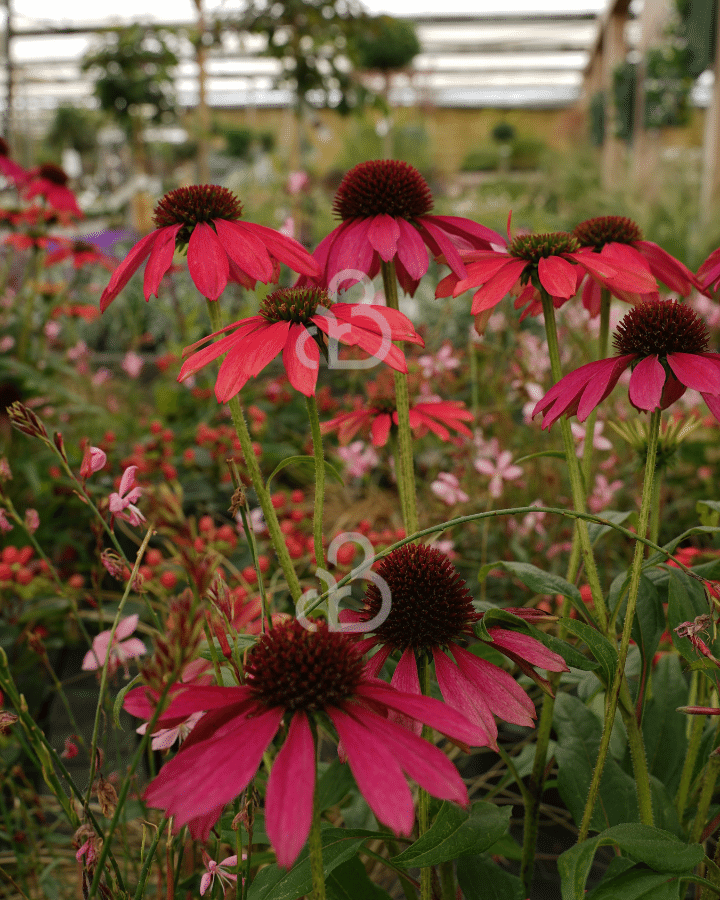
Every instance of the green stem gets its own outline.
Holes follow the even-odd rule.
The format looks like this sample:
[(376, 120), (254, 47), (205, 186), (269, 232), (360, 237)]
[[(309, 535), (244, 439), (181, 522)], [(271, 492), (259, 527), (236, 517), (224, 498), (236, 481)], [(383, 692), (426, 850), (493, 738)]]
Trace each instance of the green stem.
[(313, 801), (313, 810), (311, 826), (309, 837), (309, 852), (313, 889), (312, 900), (326, 900), (321, 831), (321, 812), (319, 804), (319, 796), (317, 774), (317, 763), (318, 741), (316, 729), (312, 727), (315, 746), (315, 755), (316, 777)]
[[(642, 729), (634, 710), (620, 703), (620, 713), (625, 725), (631, 757), (641, 820), (644, 824), (653, 825), (653, 817), (652, 794), (649, 773)], [(622, 687), (626, 687), (627, 682), (623, 680)]]
[[(598, 341), (598, 360), (606, 358), (609, 340), (609, 319), (611, 300), (609, 289), (601, 288), (600, 327)], [(582, 471), (586, 490), (590, 483), (590, 479), (593, 450), (594, 434), (598, 408), (596, 407), (590, 414), (586, 422), (584, 451), (582, 461)]]
[[(272, 544), (276, 552), (293, 600), (296, 604), (302, 593), (299, 581), (287, 548), (271, 498), (264, 481), (252, 446), (252, 441), (238, 397), (237, 394), (227, 402), (250, 477), (261, 507)], [(223, 326), (218, 303), (208, 300), (207, 303), (212, 329), (218, 332)]]
[[(408, 381), (406, 373), (394, 371), (395, 394), (398, 419), (398, 455), (396, 459), (396, 476), (403, 485), (401, 496), (404, 500), (404, 524), (407, 535), (418, 530), (418, 519), (414, 469), (412, 434), (409, 419), (409, 404)], [(396, 275), (393, 263), (382, 261), (381, 268), (387, 306), (395, 310), (399, 309)]]
[(323, 511), (325, 484), (325, 474), (323, 444), (315, 395), (310, 395), (306, 400), (312, 436), (315, 464), (315, 490), (313, 524), (314, 545), (316, 565), (324, 568), (323, 531)]
[[(420, 838), (430, 829), (430, 796), (426, 790), (420, 787), (418, 810), (418, 837)], [(432, 866), (421, 867), (420, 878), (420, 900), (433, 900), (432, 885)], [(420, 687), (422, 695), (429, 696), (430, 669), (427, 657), (424, 653), (418, 665)], [(422, 737), (428, 740), (432, 735), (432, 728), (423, 724)]]
[(659, 467), (653, 485), (653, 500), (650, 523), (650, 538), (653, 542), (657, 543), (659, 535), (662, 487), (663, 477), (663, 469)]
[[(539, 826), (539, 816), (544, 786), (547, 753), (552, 729), (554, 708), (554, 698), (544, 693), (540, 716), (536, 731), (536, 742), (534, 759), (528, 787), (528, 796), (525, 800), (525, 813), (520, 875), (525, 889), (524, 893), (529, 895), (533, 877), (537, 837)], [(559, 680), (559, 673), (551, 673), (551, 684), (553, 684), (553, 694)]]
[[(587, 836), (609, 747), (610, 739), (622, 683), (638, 596), (644, 557), (644, 546), (639, 541), (636, 545), (630, 576), (630, 584), (616, 672), (606, 700), (605, 716), (599, 752), (580, 829), (578, 841), (584, 841)], [(653, 484), (660, 426), (661, 412), (659, 408), (652, 412), (650, 423), (643, 489), (637, 534), (644, 538), (647, 533), (653, 496)], [(653, 811), (645, 790), (638, 790), (638, 799), (641, 823), (653, 825)], [(647, 772), (647, 764), (643, 754), (643, 761), (633, 759), (633, 763), (640, 763), (640, 768), (635, 768), (635, 780), (639, 785), (639, 775), (643, 780)]]
[[(698, 753), (701, 745), (705, 720), (703, 716), (689, 716), (689, 721), (690, 732), (680, 781), (676, 797), (676, 807), (679, 821), (682, 823), (686, 808)], [(697, 670), (691, 676), (696, 685), (704, 685), (705, 680)], [(698, 698), (697, 705), (703, 705), (704, 698)]]
[(699, 841), (708, 818), (708, 814), (718, 775), (720, 772), (720, 758), (711, 756), (708, 761), (704, 779), (703, 782), (696, 815), (690, 835), (690, 843), (695, 843)]

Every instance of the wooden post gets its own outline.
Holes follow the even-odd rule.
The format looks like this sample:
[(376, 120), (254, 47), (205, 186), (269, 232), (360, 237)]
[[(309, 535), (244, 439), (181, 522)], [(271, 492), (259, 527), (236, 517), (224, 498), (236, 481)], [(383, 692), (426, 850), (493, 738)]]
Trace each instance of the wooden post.
[(601, 176), (603, 187), (610, 188), (617, 186), (621, 174), (621, 170), (625, 155), (625, 148), (622, 140), (614, 135), (615, 111), (612, 88), (614, 70), (625, 61), (627, 49), (625, 39), (625, 27), (628, 15), (627, 4), (616, 3), (610, 13), (604, 29), (601, 54), (602, 80), (607, 99), (608, 121), (603, 149), (601, 165)]
[(206, 27), (202, 0), (194, 0), (198, 13), (197, 26), (198, 34), (197, 38), (196, 59), (198, 70), (198, 148), (197, 159), (198, 183), (205, 184), (210, 183), (210, 175), (208, 157), (208, 142), (210, 130), (210, 118), (206, 92), (206, 64), (207, 52), (205, 43)]
[(715, 24), (716, 32), (716, 44), (714, 66), (714, 82), (710, 102), (705, 115), (702, 179), (700, 197), (700, 219), (703, 226), (709, 224), (720, 203), (720, 49), (717, 45), (720, 34), (720, 4), (718, 4), (718, 18)]

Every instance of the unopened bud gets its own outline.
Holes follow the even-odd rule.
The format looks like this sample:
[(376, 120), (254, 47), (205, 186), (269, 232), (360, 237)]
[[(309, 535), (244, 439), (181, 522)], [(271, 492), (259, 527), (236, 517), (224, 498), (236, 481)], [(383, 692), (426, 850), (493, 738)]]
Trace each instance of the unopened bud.
[(99, 448), (89, 446), (85, 448), (83, 459), (80, 468), (80, 474), (83, 479), (90, 477), (94, 473), (98, 472), (106, 465), (107, 457), (104, 451)]
[(16, 429), (29, 436), (48, 440), (48, 434), (43, 424), (34, 412), (19, 401), (16, 401), (7, 408), (7, 413), (12, 424)]
[(58, 452), (66, 463), (68, 462), (63, 439), (61, 432), (55, 432), (53, 436), (53, 442)]
[(10, 732), (10, 726), (14, 725), (18, 720), (18, 716), (5, 710), (0, 710), (0, 734), (7, 736)]

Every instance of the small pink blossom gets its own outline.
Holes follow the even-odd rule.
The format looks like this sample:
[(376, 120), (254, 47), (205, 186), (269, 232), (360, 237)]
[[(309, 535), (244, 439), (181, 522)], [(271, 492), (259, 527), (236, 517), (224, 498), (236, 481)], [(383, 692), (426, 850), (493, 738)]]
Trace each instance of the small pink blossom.
[(289, 172), (287, 183), (287, 190), (290, 195), (296, 195), (306, 187), (309, 185), (309, 177), (306, 172), (303, 171)]
[(66, 738), (64, 742), (64, 749), (60, 754), (60, 758), (73, 759), (78, 755), (79, 749), (77, 745), (74, 741), (75, 735)]
[(94, 473), (99, 471), (106, 465), (107, 457), (104, 451), (98, 447), (88, 446), (85, 449), (83, 458), (80, 469), (80, 474), (83, 479), (90, 477)]
[(295, 222), (293, 216), (289, 216), (285, 218), (285, 219), (281, 227), (278, 229), (279, 233), (285, 235), (286, 237), (293, 238), (295, 237)]
[(522, 468), (516, 465), (512, 465), (512, 454), (508, 451), (502, 451), (497, 458), (497, 463), (493, 463), (490, 459), (482, 458), (477, 458), (474, 463), (475, 468), (479, 473), (491, 478), (488, 489), (491, 496), (496, 499), (501, 496), (503, 489), (503, 481), (515, 481), (522, 476), (523, 472)]
[(460, 364), (459, 360), (454, 354), (453, 346), (447, 341), (435, 355), (426, 354), (418, 358), (418, 362), (422, 369), (423, 377), (427, 379), (440, 375), (444, 372), (458, 368)]
[(138, 377), (144, 365), (144, 361), (141, 356), (133, 351), (128, 351), (125, 355), (121, 364), (121, 367), (129, 377), (134, 379)]
[(358, 440), (351, 443), (347, 446), (338, 448), (338, 454), (345, 463), (347, 475), (354, 478), (361, 478), (369, 471), (379, 463), (379, 457), (374, 448), (362, 441)]
[(622, 480), (616, 480), (612, 482), (608, 482), (607, 478), (602, 474), (597, 474), (593, 493), (588, 500), (588, 506), (593, 513), (598, 513), (609, 506), (613, 499), (615, 494), (623, 485)]
[(94, 386), (99, 386), (105, 383), (111, 379), (112, 375), (111, 371), (106, 367), (100, 367), (92, 377), (91, 381)]
[(25, 515), (25, 526), (28, 532), (32, 535), (38, 529), (40, 522), (39, 513), (34, 509), (31, 508), (26, 510)]
[(451, 506), (469, 501), (469, 497), (459, 486), (459, 480), (453, 473), (440, 472), (436, 480), (431, 483), (430, 487), (434, 494), (444, 501), (447, 505)]
[(61, 332), (61, 326), (59, 322), (54, 321), (50, 321), (45, 324), (44, 329), (44, 333), (47, 339), (52, 341), (56, 340), (59, 336)]
[(81, 667), (83, 671), (91, 671), (100, 669), (104, 664), (109, 655), (108, 672), (111, 676), (122, 664), (126, 677), (129, 677), (128, 660), (140, 656), (146, 652), (146, 647), (139, 639), (130, 637), (137, 627), (139, 617), (136, 613), (121, 620), (118, 624), (113, 637), (112, 644), (110, 643), (111, 629), (103, 631), (94, 638), (92, 649), (86, 653)]
[[(603, 422), (597, 421), (594, 423), (593, 442), (593, 448), (599, 450), (612, 450), (612, 444), (602, 433), (604, 426)], [(575, 422), (571, 422), (571, 430), (577, 445), (576, 450), (578, 457), (582, 458), (584, 453), (585, 441), (585, 427)]]
[(14, 526), (8, 520), (4, 509), (0, 508), (0, 531), (6, 533), (12, 530)]
[(67, 350), (66, 354), (69, 360), (75, 362), (83, 360), (88, 354), (88, 346), (84, 341), (80, 340), (72, 347)]
[[(547, 532), (543, 524), (546, 517), (546, 512), (531, 512), (526, 514), (519, 523), (513, 524), (513, 528), (518, 535), (522, 537), (527, 537), (533, 534), (543, 535)], [(537, 499), (528, 505), (538, 507), (547, 505), (542, 500)]]
[(146, 519), (134, 504), (141, 496), (142, 488), (135, 485), (135, 476), (138, 466), (130, 466), (124, 472), (119, 485), (119, 491), (111, 494), (109, 498), (109, 508), (113, 516), (127, 521), (134, 526), (140, 525)]
[(0, 339), (0, 352), (4, 353), (8, 352), (12, 349), (15, 344), (15, 340), (11, 335), (6, 335)]
[(225, 858), (219, 864), (209, 857), (207, 853), (203, 849), (203, 860), (208, 871), (202, 876), (200, 888), (200, 893), (202, 897), (211, 887), (214, 881), (216, 874), (223, 885), (231, 886), (231, 884), (237, 882), (237, 875), (227, 871), (227, 867), (232, 866), (236, 866), (238, 861), (237, 855)]

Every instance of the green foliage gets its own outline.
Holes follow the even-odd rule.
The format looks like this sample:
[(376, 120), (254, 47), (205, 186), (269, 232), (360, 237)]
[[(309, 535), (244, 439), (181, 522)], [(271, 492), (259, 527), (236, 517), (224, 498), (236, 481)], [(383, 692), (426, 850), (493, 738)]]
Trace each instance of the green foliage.
[(717, 17), (717, 0), (674, 0), (680, 20), (674, 32), (683, 43), (686, 54), (686, 70), (688, 75), (695, 78), (713, 64), (717, 39), (716, 29)]
[(386, 15), (382, 15), (369, 20), (364, 27), (355, 37), (353, 42), (354, 58), (359, 68), (367, 70), (378, 70), (385, 73), (402, 69), (409, 65), (421, 49), (414, 25), (409, 20), (397, 19)]
[(626, 61), (616, 68), (613, 73), (613, 81), (612, 85), (615, 115), (614, 132), (616, 136), (628, 142), (632, 137), (634, 122), (634, 112), (637, 70), (637, 65)]
[(516, 138), (516, 130), (513, 125), (505, 121), (500, 121), (491, 129), (491, 139), (497, 143), (512, 143)]
[(687, 73), (687, 53), (674, 44), (666, 44), (662, 47), (652, 49), (647, 53), (644, 85), (645, 89), (644, 110), (645, 126), (649, 128), (659, 128), (665, 126), (681, 126), (688, 123), (690, 114), (689, 98), (692, 80)]
[(99, 113), (95, 110), (63, 104), (56, 109), (53, 119), (45, 139), (45, 145), (55, 153), (66, 148), (72, 148), (82, 154), (89, 154), (97, 149), (97, 135), (101, 118)]
[(590, 99), (588, 112), (590, 140), (593, 146), (599, 147), (604, 143), (606, 128), (606, 99), (604, 91), (598, 91)]

